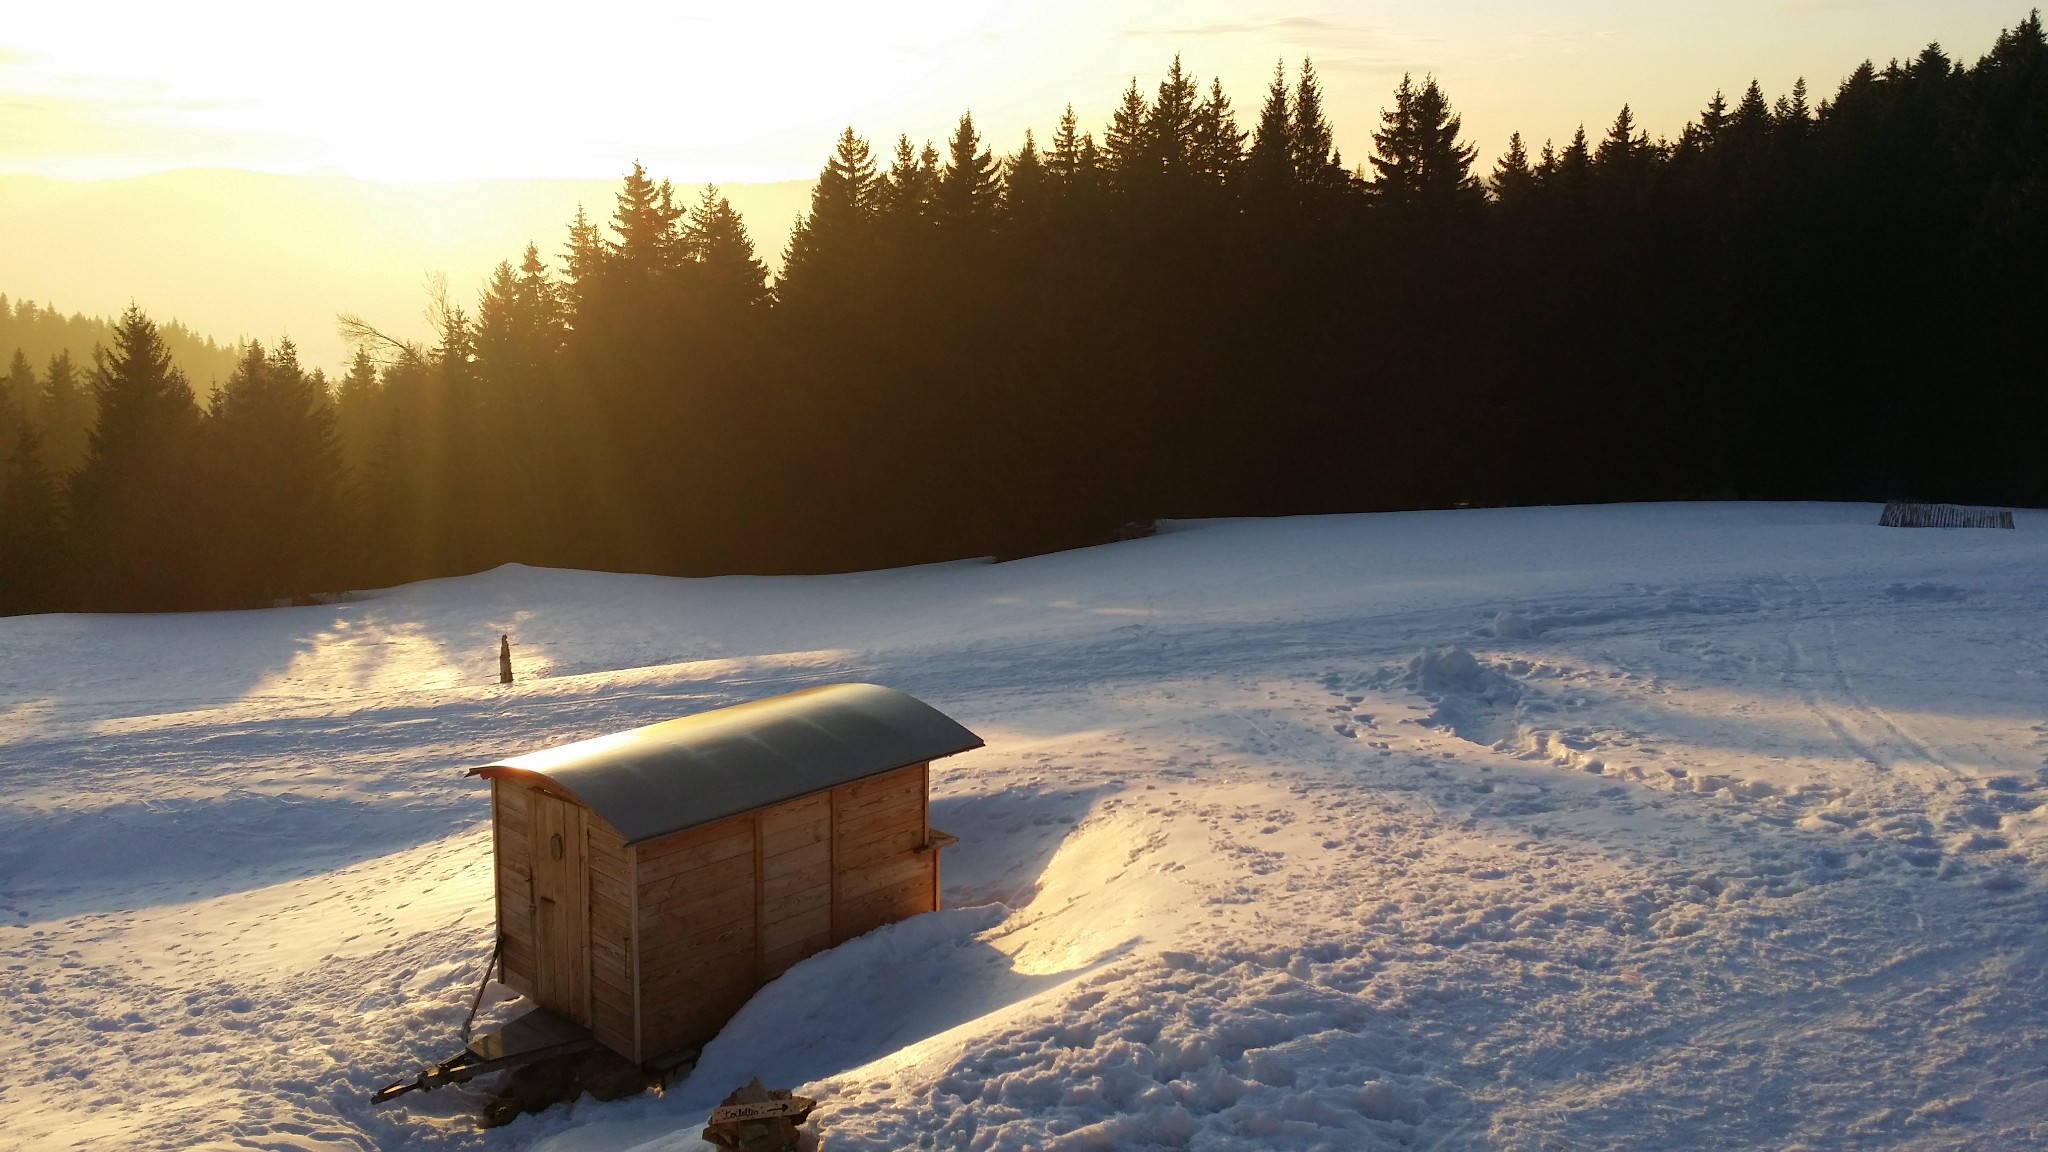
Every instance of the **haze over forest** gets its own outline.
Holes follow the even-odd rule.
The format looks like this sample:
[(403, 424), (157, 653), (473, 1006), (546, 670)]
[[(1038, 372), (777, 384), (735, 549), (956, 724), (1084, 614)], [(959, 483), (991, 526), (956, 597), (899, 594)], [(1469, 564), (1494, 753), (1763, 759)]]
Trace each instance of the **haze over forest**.
[[(602, 216), (617, 190), (617, 180), (482, 180), (424, 184), (392, 184), (359, 179), (332, 169), (296, 175), (230, 169), (190, 169), (118, 179), (79, 181), (0, 173), (1, 291), (74, 313), (115, 316), (131, 302), (225, 344), (290, 337), (308, 365), (340, 371), (350, 355), (334, 320), (339, 313), (356, 313), (394, 335), (428, 342), (435, 335), (425, 314), (437, 276), (457, 300), (475, 296), (496, 264), (534, 240), (553, 259), (579, 203)], [(807, 204), (811, 180), (719, 186), (744, 216), (765, 258), (778, 259), (790, 225)], [(91, 353), (89, 344), (71, 350), (82, 363)], [(194, 373), (203, 390), (210, 376)]]

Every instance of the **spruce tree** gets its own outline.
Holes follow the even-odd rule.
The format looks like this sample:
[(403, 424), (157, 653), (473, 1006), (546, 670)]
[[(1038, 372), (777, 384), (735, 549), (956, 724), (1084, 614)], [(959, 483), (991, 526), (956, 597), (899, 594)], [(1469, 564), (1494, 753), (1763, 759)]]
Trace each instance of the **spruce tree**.
[(1637, 131), (1630, 106), (1624, 104), (1596, 152), (1596, 162), (1602, 165), (1617, 167), (1630, 164), (1649, 147), (1647, 137)]
[(899, 135), (889, 171), (876, 182), (877, 216), (899, 240), (913, 222), (927, 219), (933, 213), (939, 178), (935, 153), (928, 144), (923, 154), (914, 148), (907, 135)]
[(607, 249), (599, 229), (589, 221), (584, 208), (579, 205), (569, 231), (567, 243), (563, 253), (563, 281), (561, 286), (565, 306), (573, 312), (593, 290), (604, 266)]
[(17, 422), (4, 471), (0, 469), (0, 614), (35, 612), (62, 607), (53, 598), (59, 538), (59, 508), (56, 484), (43, 464), (37, 435), (25, 421)]
[(1594, 154), (1594, 166), (1607, 203), (1616, 209), (1636, 206), (1647, 193), (1657, 150), (1636, 126), (1631, 108), (1625, 103)]
[(1114, 182), (1124, 186), (1144, 173), (1147, 151), (1146, 130), (1149, 108), (1133, 77), (1114, 113), (1103, 143), (1103, 162)]
[(1143, 171), (1149, 175), (1170, 178), (1184, 178), (1193, 167), (1200, 93), (1196, 84), (1183, 70), (1180, 57), (1176, 55), (1166, 76), (1159, 85), (1156, 98), (1144, 115), (1140, 134)]
[(1506, 150), (1497, 162), (1494, 170), (1488, 181), (1488, 188), (1497, 202), (1511, 208), (1518, 208), (1526, 204), (1536, 183), (1536, 176), (1531, 167), (1523, 140), (1519, 132), (1513, 132)]
[(655, 183), (636, 160), (617, 195), (612, 228), (618, 239), (606, 241), (606, 250), (618, 266), (644, 274), (658, 275), (672, 271), (684, 260), (679, 225), (683, 210), (674, 203), (673, 190), (668, 180)]
[(83, 463), (87, 455), (94, 416), (94, 398), (85, 383), (80, 380), (69, 351), (53, 354), (47, 365), (43, 382), (31, 415), (39, 426), (44, 463), (55, 476), (68, 477)]
[(1253, 132), (1247, 162), (1247, 169), (1254, 183), (1267, 188), (1279, 188), (1295, 182), (1292, 99), (1286, 82), (1284, 64), (1276, 64), (1275, 72)]
[(754, 246), (741, 217), (713, 185), (707, 185), (681, 230), (683, 250), (698, 266), (714, 302), (750, 307), (764, 305), (770, 295), (767, 285), (768, 270), (755, 255)]
[(1716, 141), (1729, 122), (1728, 106), (1723, 93), (1717, 89), (1712, 99), (1702, 113), (1699, 123), (1702, 132), (1709, 143)]
[(999, 168), (974, 128), (971, 113), (963, 113), (955, 132), (949, 141), (947, 162), (939, 173), (938, 196), (939, 219), (953, 226), (984, 229), (992, 224), (1002, 193)]
[(378, 430), (388, 418), (386, 399), (377, 364), (366, 347), (357, 346), (348, 369), (336, 388), (334, 403), (337, 432), (344, 449), (345, 461), (351, 473), (360, 476), (370, 476), (371, 453)]
[(802, 295), (807, 281), (815, 281), (820, 293), (834, 293), (868, 259), (879, 198), (879, 181), (869, 145), (849, 127), (843, 131), (812, 192), (810, 210), (792, 230), (776, 294), (786, 299), (791, 292)]
[(5, 375), (0, 375), (0, 474), (4, 474), (20, 431), (31, 426), (27, 406), (32, 402), (36, 383), (35, 375), (25, 354), (17, 348)]
[(1081, 163), (1081, 135), (1073, 106), (1068, 104), (1057, 125), (1052, 148), (1046, 155), (1046, 168), (1054, 180), (1062, 185), (1071, 185), (1077, 177)]
[(1225, 183), (1235, 176), (1244, 163), (1246, 134), (1237, 127), (1234, 111), (1218, 80), (1213, 80), (1208, 95), (1195, 110), (1190, 165), (1195, 174), (1214, 184)]
[(87, 607), (105, 610), (159, 610), (197, 605), (209, 599), (201, 561), (204, 542), (200, 513), (198, 434), (200, 413), (183, 373), (176, 369), (156, 325), (133, 304), (114, 326), (111, 345), (95, 348), (92, 385), (97, 408), (85, 459), (68, 484), (75, 574)]
[(1292, 100), (1292, 115), (1288, 134), (1289, 152), (1296, 181), (1303, 185), (1324, 187), (1343, 186), (1348, 178), (1336, 153), (1333, 129), (1323, 113), (1319, 78), (1311, 60), (1305, 58)]
[(1470, 170), (1478, 150), (1457, 140), (1462, 124), (1432, 76), (1418, 88), (1405, 74), (1395, 93), (1395, 107), (1382, 113), (1382, 128), (1373, 134), (1377, 153), (1370, 159), (1376, 174), (1372, 184), (1374, 199), (1383, 207), (1407, 217), (1444, 220), (1474, 209), (1483, 201), (1483, 189)]
[(11, 407), (26, 415), (27, 406), (33, 403), (36, 392), (36, 378), (31, 364), (23, 351), (17, 348), (13, 354), (6, 374), (0, 377), (0, 405)]
[(336, 588), (350, 526), (347, 478), (332, 405), (323, 379), (302, 369), (291, 341), (284, 340), (270, 353), (252, 341), (237, 367), (209, 403), (207, 426), (219, 486), (214, 498), (221, 521), (220, 545), (233, 600), (254, 605)]
[(1002, 214), (1014, 225), (1034, 230), (1045, 225), (1049, 205), (1050, 179), (1045, 159), (1038, 149), (1031, 131), (1027, 128), (1021, 148), (1002, 163)]

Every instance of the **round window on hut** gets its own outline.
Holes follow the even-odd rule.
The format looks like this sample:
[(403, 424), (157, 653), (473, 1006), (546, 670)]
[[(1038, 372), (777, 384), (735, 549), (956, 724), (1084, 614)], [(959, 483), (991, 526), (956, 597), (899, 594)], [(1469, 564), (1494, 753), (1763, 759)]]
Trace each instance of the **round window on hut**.
[(564, 848), (561, 835), (557, 833), (551, 836), (549, 848), (551, 859), (558, 860), (562, 859)]

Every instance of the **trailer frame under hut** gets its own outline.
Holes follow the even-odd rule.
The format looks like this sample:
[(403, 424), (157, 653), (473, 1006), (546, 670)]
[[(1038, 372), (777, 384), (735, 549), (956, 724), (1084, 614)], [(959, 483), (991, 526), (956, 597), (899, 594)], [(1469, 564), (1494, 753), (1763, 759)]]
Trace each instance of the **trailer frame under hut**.
[(939, 907), (939, 850), (956, 839), (929, 826), (930, 761), (983, 746), (981, 738), (913, 696), (868, 683), (813, 688), (497, 761), (469, 771), (491, 782), (501, 980), (543, 1009), (589, 1031), (599, 1043), (641, 1065), (709, 1041), (759, 988), (805, 957), (882, 925)]

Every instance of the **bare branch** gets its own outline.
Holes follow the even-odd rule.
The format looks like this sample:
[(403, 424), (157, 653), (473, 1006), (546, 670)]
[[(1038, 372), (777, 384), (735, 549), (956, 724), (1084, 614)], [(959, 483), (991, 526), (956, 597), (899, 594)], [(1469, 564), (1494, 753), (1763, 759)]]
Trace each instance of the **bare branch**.
[(400, 362), (407, 362), (423, 369), (429, 367), (425, 351), (420, 345), (388, 335), (355, 313), (341, 313), (336, 316), (340, 334), (345, 343), (366, 352), (380, 366), (387, 367)]

